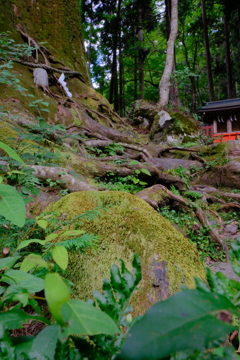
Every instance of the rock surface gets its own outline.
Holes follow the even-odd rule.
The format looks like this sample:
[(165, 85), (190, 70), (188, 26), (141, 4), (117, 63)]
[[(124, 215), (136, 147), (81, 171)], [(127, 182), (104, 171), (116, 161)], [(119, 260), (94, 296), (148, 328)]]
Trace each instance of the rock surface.
[(91, 298), (94, 290), (101, 290), (103, 278), (109, 278), (109, 270), (114, 263), (120, 265), (119, 259), (123, 259), (127, 266), (131, 271), (131, 264), (134, 252), (140, 256), (143, 276), (140, 286), (140, 291), (133, 297), (133, 304), (136, 314), (141, 314), (155, 302), (166, 298), (179, 290), (183, 284), (194, 288), (194, 275), (204, 279), (205, 271), (198, 257), (195, 247), (166, 220), (144, 201), (136, 196), (123, 192), (95, 192), (89, 191), (69, 194), (54, 204), (50, 204), (49, 210), (67, 213), (69, 219), (100, 206), (102, 215), (94, 220), (80, 220), (85, 222), (81, 228), (98, 236), (99, 240), (96, 251), (89, 249), (83, 255), (75, 252), (70, 254), (70, 262), (68, 269), (67, 278), (75, 283), (75, 289), (74, 296), (84, 299)]
[(203, 164), (198, 161), (194, 161), (182, 159), (164, 158), (159, 159), (157, 158), (151, 158), (153, 159), (148, 159), (149, 164), (150, 163), (160, 171), (163, 170), (170, 170), (178, 168), (181, 166), (182, 167), (188, 169), (192, 167), (202, 168), (203, 166)]
[(231, 263), (229, 262), (207, 262), (208, 267), (215, 272), (220, 272), (226, 276), (227, 278), (240, 282), (240, 278), (232, 269)]
[(215, 186), (222, 185), (220, 186), (228, 187), (234, 189), (240, 189), (240, 162), (239, 162), (235, 160), (231, 160), (226, 164), (222, 166), (215, 167), (211, 170), (205, 173), (202, 177), (200, 181), (205, 184)]

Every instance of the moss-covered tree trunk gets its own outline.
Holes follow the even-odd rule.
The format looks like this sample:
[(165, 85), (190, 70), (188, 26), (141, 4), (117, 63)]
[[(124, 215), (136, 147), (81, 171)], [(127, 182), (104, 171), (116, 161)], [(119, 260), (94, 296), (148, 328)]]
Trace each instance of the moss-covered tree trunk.
[[(21, 86), (26, 89), (22, 94), (8, 86), (0, 84), (0, 105), (2, 99), (8, 99), (17, 98), (19, 103), (17, 113), (20, 106), (23, 113), (27, 110), (33, 112), (29, 106), (30, 98), (25, 95), (34, 95), (34, 100), (41, 99), (49, 104), (49, 112), (44, 119), (52, 123), (62, 123), (68, 126), (75, 124), (91, 134), (118, 141), (129, 141), (128, 137), (117, 130), (119, 124), (124, 125), (123, 121), (115, 114), (107, 100), (92, 88), (85, 53), (79, 0), (15, 0), (11, 1), (0, 0), (0, 32), (9, 32), (9, 37), (15, 40), (15, 44), (27, 43), (34, 48), (31, 56), (20, 57), (20, 62), (14, 61), (14, 67), (11, 71), (17, 78)], [(47, 70), (49, 79), (44, 82), (50, 86), (36, 86), (33, 71), (35, 67)], [(62, 71), (64, 71), (68, 89), (73, 96), (68, 99), (68, 93), (60, 85), (58, 80)], [(10, 113), (13, 107), (7, 106), (5, 100), (4, 108)]]
[(11, 31), (11, 35), (18, 43), (23, 39), (24, 41), (28, 40), (21, 34), (20, 29), (25, 33), (35, 39), (38, 43), (43, 42), (45, 47), (52, 53), (49, 57), (52, 64), (63, 65), (68, 67), (73, 70), (78, 70), (83, 76), (86, 82), (90, 84), (89, 79), (89, 75), (86, 60), (83, 40), (81, 20), (80, 15), (79, 0), (15, 0), (11, 1), (1, 0), (0, 5), (0, 31)]

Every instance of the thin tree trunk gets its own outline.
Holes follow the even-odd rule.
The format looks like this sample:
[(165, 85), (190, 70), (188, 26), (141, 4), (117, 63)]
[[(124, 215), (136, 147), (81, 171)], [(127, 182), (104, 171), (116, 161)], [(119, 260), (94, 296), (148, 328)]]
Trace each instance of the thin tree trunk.
[(172, 72), (174, 63), (174, 44), (177, 36), (178, 28), (178, 0), (172, 0), (171, 3), (171, 16), (170, 33), (169, 38), (167, 44), (167, 50), (166, 61), (164, 71), (161, 79), (159, 85), (159, 92), (160, 98), (159, 103), (161, 107), (166, 106), (168, 103), (169, 99), (169, 95), (171, 83), (170, 80), (170, 76)]
[(118, 48), (119, 44), (120, 22), (120, 18), (121, 4), (122, 0), (118, 0), (117, 7), (117, 14), (115, 22), (115, 25), (113, 29), (113, 57), (111, 74), (110, 89), (109, 102), (114, 104), (114, 107), (117, 112), (119, 109), (119, 99), (118, 82), (117, 55)]
[[(175, 76), (171, 78), (170, 83), (171, 83), (169, 97), (170, 103), (175, 106), (180, 106), (179, 92), (178, 89), (178, 82), (176, 76)], [(174, 58), (173, 69), (173, 73), (176, 69), (176, 62), (175, 49), (174, 52)]]
[(121, 34), (121, 30), (119, 33), (119, 112), (120, 116), (123, 116), (123, 81), (124, 81), (123, 74), (123, 66), (122, 51)]
[(226, 69), (227, 75), (227, 91), (228, 97), (229, 99), (233, 97), (232, 75), (231, 65), (230, 50), (229, 36), (228, 21), (227, 16), (225, 13), (223, 17), (224, 25), (224, 34), (225, 52)]
[[(138, 80), (137, 73), (137, 49), (136, 42), (135, 40), (134, 48), (135, 52), (134, 50), (134, 100), (137, 100), (138, 97), (137, 92), (138, 94), (137, 87)], [(136, 39), (137, 35), (137, 30), (138, 29), (134, 28), (134, 39)]]
[(138, 63), (139, 73), (139, 98), (142, 99), (144, 98), (144, 62), (143, 43), (143, 35), (142, 16), (142, 11), (141, 4), (138, 3), (137, 11), (138, 15), (138, 40), (139, 44), (138, 49), (138, 57), (139, 65)]
[(202, 10), (202, 16), (203, 28), (204, 40), (206, 56), (207, 70), (208, 80), (208, 84), (210, 101), (214, 101), (214, 92), (213, 81), (211, 63), (211, 58), (209, 44), (208, 33), (207, 20), (206, 13), (206, 9), (205, 0), (201, 0)]
[(115, 41), (114, 40), (113, 57), (111, 69), (111, 77), (110, 84), (109, 97), (109, 101), (111, 104), (114, 103), (114, 105), (116, 112), (118, 109), (118, 105), (116, 108), (116, 88), (118, 88), (117, 68), (117, 45)]
[[(190, 65), (187, 46), (185, 40), (185, 30), (183, 25), (183, 28), (181, 40), (183, 45), (184, 51), (185, 59), (188, 69), (194, 72), (195, 70), (197, 58), (197, 42), (195, 37), (194, 44), (194, 52), (192, 48), (191, 50), (193, 51), (194, 57), (193, 55), (192, 65)], [(196, 111), (196, 101), (197, 93), (196, 80), (195, 76), (189, 76), (189, 77), (191, 84), (191, 88), (192, 100), (191, 109), (192, 113), (195, 113)]]
[(240, 42), (240, 2), (238, 5), (238, 32), (239, 38), (238, 39)]

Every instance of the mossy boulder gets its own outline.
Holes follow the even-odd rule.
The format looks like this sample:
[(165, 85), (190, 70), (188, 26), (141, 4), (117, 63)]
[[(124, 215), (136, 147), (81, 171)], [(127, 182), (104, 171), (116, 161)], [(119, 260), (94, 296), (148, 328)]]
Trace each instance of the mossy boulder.
[(98, 236), (100, 240), (96, 250), (89, 249), (83, 254), (74, 252), (70, 252), (70, 263), (68, 267), (66, 277), (75, 284), (74, 296), (85, 300), (92, 297), (94, 289), (101, 290), (103, 279), (109, 277), (109, 270), (114, 263), (120, 265), (119, 258), (123, 259), (130, 271), (134, 252), (139, 255), (141, 261), (143, 276), (139, 289), (133, 299), (133, 303), (136, 315), (142, 313), (156, 301), (163, 299), (180, 290), (181, 286), (185, 284), (189, 287), (194, 287), (194, 275), (204, 279), (205, 272), (194, 246), (165, 219), (143, 200), (136, 196), (123, 192), (96, 192), (88, 191), (69, 194), (57, 202), (49, 206), (47, 210), (55, 211), (66, 214), (69, 219), (100, 206), (102, 215), (94, 220), (84, 220), (83, 229)]
[(155, 120), (151, 128), (150, 136), (154, 143), (162, 143), (170, 145), (176, 143), (176, 142), (181, 143), (185, 143), (191, 141), (197, 140), (199, 136), (199, 131), (200, 127), (196, 120), (195, 120), (177, 112), (172, 113), (168, 114), (168, 113), (164, 111), (160, 111), (158, 114), (159, 116), (155, 118)]
[(139, 99), (134, 102), (133, 106), (129, 115), (134, 125), (138, 127), (143, 128), (150, 129), (156, 118), (158, 118), (158, 114), (159, 110), (157, 106), (154, 102), (142, 99)]

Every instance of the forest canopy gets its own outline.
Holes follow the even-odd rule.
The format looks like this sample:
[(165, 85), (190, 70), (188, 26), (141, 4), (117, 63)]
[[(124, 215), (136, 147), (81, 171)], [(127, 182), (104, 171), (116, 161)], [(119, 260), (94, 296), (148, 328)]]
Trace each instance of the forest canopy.
[[(126, 114), (134, 100), (143, 98), (158, 102), (158, 85), (163, 72), (166, 56), (166, 46), (170, 31), (171, 15), (171, 1), (110, 0), (106, 1), (87, 0), (82, 2), (83, 22), (88, 61), (94, 85), (100, 92), (104, 94), (122, 115)], [(240, 73), (239, 65), (240, 49), (240, 5), (238, 1), (214, 0), (185, 0), (178, 3), (178, 35), (175, 44), (175, 59), (171, 81), (173, 85), (170, 94), (170, 100), (174, 103), (181, 101), (182, 105), (194, 113), (206, 101), (237, 97), (239, 93)], [(175, 90), (177, 84), (178, 94)]]

